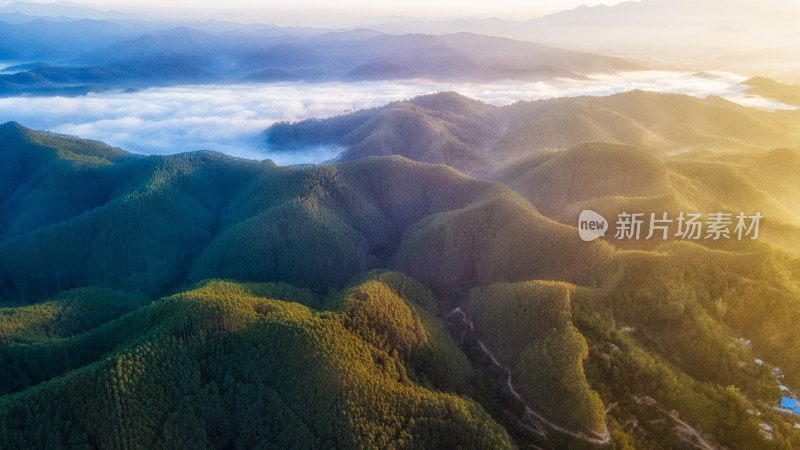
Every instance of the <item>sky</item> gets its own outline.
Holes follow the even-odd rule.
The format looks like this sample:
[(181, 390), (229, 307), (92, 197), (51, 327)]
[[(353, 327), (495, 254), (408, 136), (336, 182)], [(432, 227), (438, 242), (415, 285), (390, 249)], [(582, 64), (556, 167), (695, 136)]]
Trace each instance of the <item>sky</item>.
[[(79, 4), (97, 9), (106, 10), (145, 12), (149, 15), (191, 18), (211, 18), (233, 20), (268, 21), (275, 24), (276, 19), (317, 22), (323, 19), (340, 21), (392, 17), (451, 18), (471, 17), (476, 18), (493, 17), (524, 20), (576, 7), (581, 5), (616, 4), (619, 0), (498, 0), (494, 1), (478, 0), (388, 0), (384, 1), (366, 0), (339, 0), (335, 3), (317, 0), (267, 1), (241, 0), (227, 0), (223, 3), (216, 0), (174, 0), (170, 1), (148, 0), (80, 0), (70, 3)], [(0, 6), (7, 5), (17, 0), (0, 0)], [(36, 3), (50, 3), (43, 0)]]

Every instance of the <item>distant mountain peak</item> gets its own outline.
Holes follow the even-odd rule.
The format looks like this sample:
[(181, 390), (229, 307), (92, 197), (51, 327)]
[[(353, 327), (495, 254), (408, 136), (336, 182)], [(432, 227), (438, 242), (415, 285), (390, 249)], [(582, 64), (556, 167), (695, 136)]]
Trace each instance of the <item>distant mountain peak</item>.
[(29, 129), (14, 121), (10, 121), (0, 125), (0, 137), (3, 141), (7, 141), (8, 139), (19, 138), (29, 134), (33, 131)]
[(25, 129), (22, 125), (15, 121), (9, 121), (0, 125), (0, 129)]
[(10, 121), (0, 125), (0, 153), (6, 149), (17, 150), (21, 144), (24, 148), (35, 149), (35, 152), (48, 158), (71, 161), (92, 166), (109, 164), (133, 155), (118, 148), (112, 147), (102, 142), (46, 131), (38, 131), (30, 129), (14, 121)]
[(463, 114), (469, 112), (484, 112), (495, 108), (495, 107), (478, 100), (473, 99), (453, 91), (441, 91), (416, 97), (410, 101), (414, 105), (430, 110), (447, 111), (458, 114)]
[(0, 13), (19, 13), (32, 16), (56, 18), (90, 19), (99, 20), (114, 20), (133, 19), (137, 16), (132, 13), (125, 13), (114, 11), (94, 9), (86, 6), (71, 2), (59, 1), (48, 3), (29, 2), (18, 1), (9, 4), (0, 8)]

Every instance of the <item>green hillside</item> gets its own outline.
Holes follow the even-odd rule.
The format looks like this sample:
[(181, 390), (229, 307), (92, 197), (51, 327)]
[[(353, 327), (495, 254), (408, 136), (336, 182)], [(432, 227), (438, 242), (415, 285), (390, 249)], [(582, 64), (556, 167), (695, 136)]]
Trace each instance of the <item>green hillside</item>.
[(502, 281), (520, 281), (530, 279), (568, 280), (609, 256), (613, 251), (611, 247), (599, 241), (587, 246), (577, 237), (576, 229), (550, 221), (539, 214), (519, 196), (506, 191), (464, 208), (433, 215), (409, 228), (391, 265), (422, 281), (433, 285), (468, 286), (472, 284), (486, 284)]
[(478, 335), (519, 380), (516, 384), (521, 395), (532, 404), (537, 405), (541, 412), (558, 421), (599, 435), (603, 433), (605, 420), (604, 408), (599, 396), (589, 386), (583, 373), (583, 362), (588, 356), (588, 349), (584, 338), (574, 326), (570, 316), (571, 302), (569, 292), (571, 287), (563, 283), (528, 282), (516, 284), (495, 284), (474, 293), (467, 308)]
[[(380, 276), (353, 288), (348, 298), (371, 291), (370, 305), (378, 315), (398, 308), (407, 310), (406, 320), (383, 320), (384, 333), (408, 338), (400, 341), (377, 339), (370, 335), (372, 323), (358, 320), (347, 300), (335, 309), (320, 312), (290, 301), (307, 296), (270, 285), (252, 285), (213, 281), (186, 292), (160, 300), (83, 335), (58, 343), (64, 350), (100, 344), (110, 333), (117, 337), (113, 346), (65, 374), (11, 395), (0, 396), (0, 430), (4, 448), (85, 447), (209, 448), (334, 447), (432, 448), (439, 447), (510, 448), (509, 436), (472, 400), (416, 382), (422, 378), (456, 386), (467, 362), (452, 340), (428, 318), (412, 295), (426, 291), (407, 287), (402, 276)], [(421, 352), (434, 363), (427, 376), (405, 362), (411, 353)], [(404, 335), (410, 323), (417, 326), (416, 334)], [(273, 299), (271, 295), (282, 291), (288, 301)], [(434, 346), (428, 341), (432, 336), (438, 339)]]
[[(641, 418), (636, 435), (660, 434), (669, 440), (663, 429), (664, 411), (678, 410), (681, 419), (700, 428), (720, 444), (732, 448), (780, 448), (775, 439), (765, 442), (759, 428), (761, 422), (774, 425), (774, 436), (781, 436), (795, 446), (800, 438), (791, 428), (792, 418), (774, 413), (772, 406), (782, 394), (779, 385), (796, 386), (798, 370), (795, 351), (798, 334), (788, 323), (798, 319), (798, 281), (797, 262), (777, 252), (735, 253), (708, 250), (694, 244), (680, 243), (656, 252), (621, 252), (606, 264), (597, 267), (598, 273), (585, 283), (598, 288), (573, 304), (572, 319), (589, 344), (589, 360), (585, 363), (587, 378), (607, 405), (612, 398), (618, 401), (618, 410), (609, 414), (622, 425), (627, 414), (637, 414)], [(651, 415), (643, 410), (655, 408)]]
[[(64, 219), (54, 217), (31, 223), (19, 223), (29, 218), (48, 217), (51, 202), (38, 200), (48, 196), (51, 180), (32, 176), (12, 199), (8, 231), (0, 236), (0, 302), (38, 301), (66, 289), (89, 286), (141, 291), (153, 297), (169, 294), (184, 284), (208, 278), (227, 278), (250, 281), (283, 281), (323, 291), (332, 286), (340, 286), (359, 273), (378, 267), (394, 267), (435, 284), (470, 283), (488, 281), (517, 281), (531, 277), (565, 279), (607, 254), (602, 245), (581, 246), (569, 231), (543, 217), (503, 185), (472, 180), (447, 167), (420, 164), (398, 157), (380, 158), (307, 168), (287, 167), (237, 159), (209, 152), (140, 158), (130, 157), (107, 167), (62, 169), (69, 182), (54, 197), (67, 196), (75, 213)], [(480, 234), (486, 220), (494, 221), (494, 228), (516, 223), (514, 231), (531, 239), (529, 250), (516, 256), (509, 252), (504, 255), (475, 254), (470, 261), (492, 267), (499, 257), (513, 256), (504, 263), (518, 265), (526, 258), (543, 259), (554, 246), (573, 249), (555, 261), (528, 266), (522, 270), (484, 274), (461, 273), (458, 277), (435, 272), (442, 254), (413, 249), (421, 236), (439, 241), (455, 260), (463, 249), (462, 240), (486, 241), (485, 246), (499, 245), (492, 236)], [(424, 227), (448, 213), (469, 215), (459, 219), (459, 230)], [(14, 139), (3, 142), (3, 155), (16, 155)], [(83, 192), (114, 194), (81, 202)], [(451, 237), (456, 230), (464, 236), (446, 242), (439, 237), (442, 232)], [(538, 243), (537, 236), (546, 237), (549, 247)], [(69, 178), (81, 176), (91, 180), (83, 182)], [(47, 270), (40, 270), (43, 261), (47, 261)]]
[(31, 343), (54, 338), (65, 338), (88, 331), (152, 301), (144, 296), (104, 289), (90, 288), (79, 288), (61, 293), (51, 300), (27, 306), (0, 308), (0, 343)]
[[(101, 205), (117, 194), (125, 180), (120, 178), (113, 168), (123, 161), (134, 159), (133, 155), (97, 142), (29, 130), (16, 123), (10, 122), (0, 126), (0, 213), (0, 241), (36, 228), (76, 216), (89, 208)], [(69, 190), (62, 189), (66, 185), (72, 186)]]

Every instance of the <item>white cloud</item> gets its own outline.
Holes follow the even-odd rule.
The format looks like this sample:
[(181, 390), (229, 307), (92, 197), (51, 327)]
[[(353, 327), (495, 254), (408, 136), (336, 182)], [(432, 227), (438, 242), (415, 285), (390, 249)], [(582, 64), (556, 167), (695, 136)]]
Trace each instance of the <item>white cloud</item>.
[(299, 83), (281, 83), (266, 85), (211, 86), (189, 86), (147, 89), (132, 93), (118, 92), (95, 94), (72, 98), (56, 97), (24, 97), (0, 98), (0, 122), (13, 120), (33, 129), (44, 129), (103, 141), (133, 152), (166, 154), (203, 149), (217, 150), (232, 155), (257, 159), (270, 157), (280, 164), (323, 161), (335, 156), (340, 149), (325, 147), (292, 154), (265, 154), (255, 137), (275, 121), (334, 116), (350, 109), (364, 109), (441, 90), (453, 90), (495, 105), (503, 105), (518, 101), (582, 95), (605, 95), (635, 89), (663, 92), (681, 92), (700, 97), (718, 95), (748, 106), (772, 109), (790, 107), (771, 100), (747, 95), (739, 84), (744, 78), (734, 74), (718, 72), (702, 74), (644, 71), (613, 75), (597, 75), (588, 80), (559, 79), (549, 82), (507, 82), (484, 84), (456, 84), (427, 82), (381, 82), (309, 84)]

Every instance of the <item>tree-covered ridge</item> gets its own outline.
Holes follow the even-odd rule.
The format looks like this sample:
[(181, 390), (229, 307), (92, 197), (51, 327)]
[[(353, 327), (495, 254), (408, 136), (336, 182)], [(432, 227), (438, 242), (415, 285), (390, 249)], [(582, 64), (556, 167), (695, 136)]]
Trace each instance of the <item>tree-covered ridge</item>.
[(800, 87), (796, 84), (784, 84), (768, 78), (756, 76), (741, 83), (743, 85), (748, 87), (746, 92), (752, 94), (774, 99), (789, 105), (800, 106)]
[[(510, 448), (509, 436), (475, 402), (434, 387), (458, 385), (467, 361), (451, 338), (431, 318), (423, 305), (430, 292), (399, 274), (376, 274), (349, 290), (339, 308), (317, 311), (302, 305), (261, 296), (278, 292), (295, 299), (308, 299), (311, 293), (274, 285), (248, 285), (214, 281), (197, 288), (153, 303), (79, 337), (67, 338), (66, 347), (104, 338), (103, 327), (120, 336), (110, 350), (56, 378), (0, 398), (0, 434), (5, 448), (72, 447), (220, 448), (333, 447), (431, 448), (435, 447)], [(384, 319), (384, 332), (400, 337), (415, 322), (418, 334), (401, 341), (387, 340), (375, 342), (367, 323), (355, 319), (347, 299), (359, 292), (371, 292), (369, 307), (377, 314), (408, 308), (407, 322)], [(406, 361), (410, 351), (421, 351), (433, 357), (426, 376)], [(452, 373), (441, 361), (451, 361), (462, 369)], [(435, 345), (425, 341), (425, 336), (437, 338)], [(19, 361), (3, 359), (5, 366)]]
[[(739, 253), (710, 250), (694, 244), (681, 243), (664, 247), (660, 252), (622, 251), (607, 263), (596, 267), (597, 272), (583, 283), (594, 288), (577, 297), (573, 307), (573, 321), (589, 343), (589, 359), (585, 364), (587, 378), (606, 404), (618, 403), (618, 410), (609, 412), (612, 430), (617, 427), (643, 436), (656, 434), (667, 440), (672, 439), (663, 429), (664, 412), (679, 410), (679, 417), (704, 433), (705, 439), (732, 448), (779, 448), (783, 445), (798, 445), (800, 437), (792, 428), (792, 418), (778, 414), (771, 408), (783, 393), (778, 385), (794, 386), (797, 382), (797, 329), (787, 325), (799, 318), (797, 261), (779, 252), (770, 251)], [(629, 413), (640, 418), (638, 430), (633, 430), (625, 422)], [(775, 428), (767, 441), (759, 428), (763, 423)]]
[(482, 175), (487, 168), (545, 152), (564, 150), (586, 142), (601, 141), (635, 146), (659, 156), (688, 151), (718, 151), (771, 149), (781, 147), (795, 148), (800, 142), (797, 125), (800, 118), (794, 111), (767, 111), (741, 106), (717, 97), (702, 99), (680, 94), (664, 94), (637, 90), (603, 97), (571, 97), (516, 103), (501, 107), (484, 104), (452, 92), (443, 92), (328, 119), (275, 124), (264, 132), (265, 142), (276, 149), (290, 149), (297, 146), (331, 144), (344, 145), (343, 159), (363, 158), (369, 155), (397, 154), (419, 161), (449, 164), (472, 175)]
[[(569, 229), (547, 219), (503, 185), (473, 180), (448, 167), (420, 164), (397, 156), (310, 167), (277, 167), (270, 163), (242, 160), (211, 152), (195, 153), (127, 159), (107, 167), (80, 169), (69, 166), (43, 177), (23, 175), (25, 184), (6, 200), (5, 233), (0, 233), (0, 302), (41, 300), (63, 290), (83, 286), (142, 291), (152, 297), (168, 294), (186, 283), (217, 277), (248, 281), (283, 281), (324, 292), (330, 286), (341, 286), (358, 273), (381, 267), (396, 268), (432, 284), (475, 283), (543, 278), (566, 279), (607, 255), (610, 249), (602, 244), (582, 245)], [(441, 272), (441, 254), (418, 245), (428, 239), (436, 240), (455, 265), (473, 265), (478, 271)], [(520, 234), (523, 252), (512, 251), (496, 233)], [(3, 159), (16, 157), (15, 140), (1, 142)], [(480, 247), (499, 251), (462, 254), (465, 239)], [(568, 248), (557, 261), (544, 262), (555, 247)], [(500, 259), (515, 271), (493, 270)], [(524, 265), (530, 257), (541, 263)], [(58, 185), (57, 193), (50, 195), (50, 188)], [(45, 263), (49, 270), (38, 270)]]
[[(258, 163), (240, 161), (212, 153), (197, 153), (166, 157), (139, 158), (113, 167), (106, 176), (85, 175), (84, 183), (69, 183), (55, 195), (67, 197), (64, 208), (73, 210), (76, 214), (66, 218), (47, 218), (54, 205), (36, 200), (39, 196), (47, 196), (46, 184), (36, 184), (37, 178), (31, 179), (31, 189), (19, 198), (8, 199), (17, 203), (10, 216), (12, 224), (19, 223), (19, 231), (0, 243), (4, 257), (0, 261), (0, 296), (4, 301), (40, 299), (66, 289), (87, 285), (135, 290), (155, 294), (182, 281), (185, 267), (201, 246), (213, 237), (218, 215), (227, 198), (245, 180), (244, 175), (258, 169)], [(111, 191), (111, 195), (84, 201), (80, 194), (84, 192), (100, 194)], [(41, 223), (21, 223), (29, 217), (44, 217)], [(46, 272), (37, 269), (45, 260), (50, 270)], [(68, 171), (67, 175), (77, 175), (76, 171)], [(71, 191), (79, 195), (70, 198)]]
[[(498, 181), (516, 190), (546, 217), (573, 226), (582, 210), (591, 209), (610, 219), (623, 212), (666, 213), (674, 219), (681, 212), (752, 214), (758, 211), (765, 217), (761, 240), (795, 253), (800, 252), (800, 217), (795, 206), (799, 193), (796, 174), (800, 138), (797, 111), (765, 111), (742, 106), (717, 98), (698, 99), (691, 96), (634, 91), (603, 97), (578, 97), (516, 103), (498, 108), (449, 92), (427, 95), (377, 108), (326, 119), (276, 124), (263, 134), (272, 148), (291, 150), (292, 146), (336, 144), (345, 147), (340, 160), (362, 159), (372, 155), (401, 155), (416, 161), (446, 164), (480, 179)], [(613, 231), (606, 238), (617, 247), (652, 249), (661, 243), (661, 238), (631, 242), (615, 239)], [(754, 242), (701, 242), (714, 248), (749, 249)]]
[(613, 198), (619, 202), (631, 201), (637, 197), (652, 197), (663, 196), (670, 187), (669, 172), (664, 163), (654, 156), (634, 146), (601, 142), (586, 142), (563, 151), (544, 154), (535, 154), (518, 160), (494, 171), (489, 177), (505, 183), (521, 194), (547, 216), (560, 218), (567, 212), (573, 213), (576, 204), (584, 205), (588, 200)]
[[(708, 214), (718, 212), (754, 214), (759, 211), (766, 219), (761, 223), (758, 242), (738, 239), (718, 242), (700, 239), (697, 243), (715, 248), (751, 251), (765, 242), (797, 254), (800, 249), (800, 229), (797, 224), (800, 219), (794, 206), (799, 191), (793, 168), (797, 168), (800, 152), (795, 149), (778, 149), (761, 152), (743, 151), (739, 152), (687, 154), (661, 159), (637, 147), (601, 142), (587, 142), (563, 151), (532, 155), (496, 169), (488, 178), (503, 182), (521, 194), (547, 216), (564, 224), (576, 224), (581, 211), (587, 209), (598, 212), (612, 222), (622, 212), (644, 212), (645, 226), (640, 240), (617, 239), (612, 225), (604, 238), (618, 247), (652, 249), (663, 243), (662, 236), (657, 232), (652, 240), (646, 240), (650, 213), (661, 214), (665, 212), (674, 221), (682, 212)], [(667, 240), (677, 240), (674, 226)]]
[(587, 269), (593, 264), (610, 256), (612, 248), (605, 243), (591, 247), (583, 246), (574, 229), (544, 218), (523, 199), (510, 191), (503, 191), (497, 195), (460, 209), (432, 215), (409, 229), (394, 259), (397, 268), (428, 284), (458, 286), (474, 284), (487, 284), (502, 281), (519, 281), (539, 278), (543, 279), (564, 280)]
[(343, 292), (328, 304), (326, 308), (340, 312), (344, 325), (367, 342), (400, 358), (409, 367), (414, 369), (419, 382), (426, 386), (431, 385), (451, 391), (463, 386), (471, 371), (469, 363), (438, 318), (441, 314), (440, 301), (428, 288), (408, 277), (395, 272), (366, 275), (367, 281), (361, 282)]
[[(0, 241), (36, 228), (70, 218), (83, 212), (86, 208), (96, 206), (108, 200), (120, 188), (120, 181), (112, 167), (123, 161), (134, 157), (130, 154), (98, 142), (34, 131), (13, 122), (0, 125), (0, 217)], [(72, 185), (72, 189), (64, 190), (63, 185)]]
[(295, 123), (283, 122), (275, 124), (263, 133), (263, 139), (270, 148), (283, 151), (288, 151), (310, 145), (339, 145), (347, 148), (339, 159), (349, 161), (374, 156), (400, 155), (415, 161), (448, 165), (466, 173), (470, 173), (492, 164), (491, 159), (482, 153), (482, 149), (497, 139), (497, 131), (485, 117), (495, 107), (449, 92), (421, 96), (405, 102), (393, 102), (386, 106), (339, 116), (324, 120), (310, 119)]
[(151, 300), (141, 295), (96, 288), (79, 288), (60, 293), (51, 300), (27, 306), (0, 308), (0, 343), (6, 344), (12, 342), (27, 343), (56, 338), (62, 338), (88, 331), (150, 302)]
[(495, 284), (473, 292), (465, 309), (477, 335), (509, 371), (519, 394), (544, 415), (561, 424), (599, 435), (604, 432), (605, 422), (604, 408), (599, 396), (588, 384), (584, 375), (583, 362), (588, 356), (588, 349), (584, 338), (572, 323), (570, 291), (576, 287), (563, 283), (528, 282), (513, 284)]
[(749, 376), (736, 370), (741, 360), (747, 358), (740, 350), (741, 344), (731, 340), (730, 336), (744, 337), (751, 342), (752, 352), (784, 370), (791, 385), (800, 382), (800, 358), (795, 350), (800, 343), (800, 332), (792, 324), (800, 320), (800, 275), (797, 261), (779, 252), (766, 250), (752, 253), (733, 253), (709, 250), (692, 244), (682, 243), (665, 247), (658, 253), (620, 253), (608, 264), (620, 264), (624, 269), (624, 276), (607, 297), (606, 302), (614, 312), (614, 319), (620, 328), (631, 324), (647, 329), (650, 336), (658, 341), (668, 342), (671, 353), (696, 379), (717, 379), (723, 384), (747, 385)]

